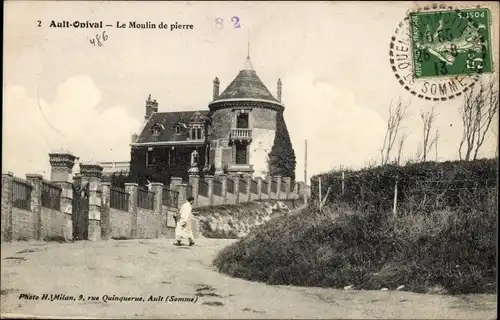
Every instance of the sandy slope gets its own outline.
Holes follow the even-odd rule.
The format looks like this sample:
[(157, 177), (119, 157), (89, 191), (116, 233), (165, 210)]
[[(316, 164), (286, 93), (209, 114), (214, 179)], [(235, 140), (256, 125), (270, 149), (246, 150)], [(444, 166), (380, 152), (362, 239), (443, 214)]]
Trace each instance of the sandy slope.
[[(1, 261), (1, 316), (9, 316), (13, 314), (65, 317), (152, 318), (347, 318), (492, 319), (496, 318), (496, 295), (471, 295), (458, 297), (418, 294), (396, 291), (383, 292), (375, 291), (346, 291), (330, 289), (272, 286), (231, 278), (217, 273), (210, 264), (216, 252), (234, 240), (199, 239), (195, 247), (174, 247), (170, 239), (152, 240), (110, 241), (106, 242), (80, 242), (67, 244), (27, 243), (2, 244)], [(141, 296), (148, 300), (150, 295), (198, 298), (196, 302), (134, 302), (102, 301), (102, 295), (117, 296)], [(45, 293), (62, 294), (69, 296), (98, 296), (101, 301), (48, 301), (19, 299), (19, 295), (24, 293), (41, 296)]]

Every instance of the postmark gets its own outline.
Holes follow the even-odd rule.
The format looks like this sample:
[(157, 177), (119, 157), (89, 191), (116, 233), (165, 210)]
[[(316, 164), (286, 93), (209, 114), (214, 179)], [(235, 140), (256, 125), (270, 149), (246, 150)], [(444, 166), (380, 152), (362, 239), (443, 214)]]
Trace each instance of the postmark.
[[(490, 15), (488, 10), (472, 9), (458, 9), (441, 3), (411, 11), (398, 25), (390, 42), (389, 61), (396, 78), (403, 88), (419, 98), (432, 101), (444, 101), (459, 97), (478, 81), (482, 73), (493, 71), (489, 37), (490, 32)], [(447, 66), (451, 62), (454, 67), (450, 68), (451, 72), (437, 74), (434, 62), (437, 62), (438, 72), (444, 70), (442, 62)], [(465, 34), (464, 41), (456, 44), (457, 38)], [(471, 40), (476, 44), (481, 44), (472, 47), (477, 51), (469, 50)], [(445, 41), (449, 39), (446, 47), (440, 46), (441, 40)], [(475, 16), (478, 11), (478, 19), (484, 20), (474, 20), (470, 16)], [(489, 63), (480, 63), (479, 58)], [(415, 25), (412, 29), (412, 19), (413, 17)], [(466, 21), (457, 24), (458, 19)], [(415, 64), (423, 60), (425, 64)], [(430, 53), (429, 49), (433, 50), (436, 54)], [(417, 30), (417, 37), (412, 33)], [(458, 47), (451, 46), (452, 42)], [(464, 47), (463, 42), (469, 46)], [(419, 35), (422, 28), (422, 36)], [(435, 42), (426, 40), (437, 40)], [(458, 49), (459, 45), (462, 49)]]
[(415, 78), (479, 74), (492, 72), (491, 39), (490, 21), (491, 15), (489, 8), (478, 8), (465, 10), (448, 10), (424, 12), (410, 12), (410, 34), (414, 68), (413, 72)]

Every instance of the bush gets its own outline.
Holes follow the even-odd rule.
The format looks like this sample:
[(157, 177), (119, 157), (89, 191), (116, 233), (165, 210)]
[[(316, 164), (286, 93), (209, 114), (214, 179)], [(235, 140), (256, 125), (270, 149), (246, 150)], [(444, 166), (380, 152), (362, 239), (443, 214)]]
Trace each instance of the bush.
[(405, 166), (388, 165), (363, 169), (358, 171), (344, 170), (344, 194), (342, 194), (342, 171), (335, 171), (311, 177), (311, 199), (318, 199), (318, 177), (322, 177), (322, 196), (326, 194), (327, 190), (331, 185), (331, 191), (328, 199), (328, 203), (344, 202), (360, 210), (383, 211), (390, 211), (392, 207), (396, 180), (398, 184), (398, 208), (405, 209), (409, 212), (418, 211), (430, 211), (447, 208), (462, 210), (490, 210), (491, 199), (496, 198), (497, 178), (497, 159), (481, 159), (483, 160), (467, 161), (429, 162), (409, 164)]
[(341, 288), (351, 284), (356, 289), (369, 289), (378, 290), (384, 287), (393, 289), (405, 284), (405, 290), (417, 292), (428, 292), (435, 287), (442, 287), (451, 294), (470, 293), (494, 293), (496, 286), (496, 212), (435, 211), (430, 214), (393, 216), (389, 214), (355, 212), (345, 207), (329, 207), (321, 213), (307, 209), (295, 215), (280, 217), (258, 227), (246, 237), (222, 250), (214, 260), (214, 264), (220, 271), (232, 276), (279, 285), (315, 286)]

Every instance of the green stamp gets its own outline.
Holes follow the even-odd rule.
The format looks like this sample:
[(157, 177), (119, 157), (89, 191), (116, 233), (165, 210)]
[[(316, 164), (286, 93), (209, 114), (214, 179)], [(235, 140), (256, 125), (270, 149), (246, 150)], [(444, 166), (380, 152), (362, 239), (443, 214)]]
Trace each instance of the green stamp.
[(413, 75), (415, 79), (421, 78), (444, 77), (463, 75), (477, 75), (485, 73), (492, 73), (491, 37), (490, 24), (491, 15), (489, 9), (482, 8), (468, 9), (441, 11), (419, 12), (410, 13), (410, 32), (413, 67)]

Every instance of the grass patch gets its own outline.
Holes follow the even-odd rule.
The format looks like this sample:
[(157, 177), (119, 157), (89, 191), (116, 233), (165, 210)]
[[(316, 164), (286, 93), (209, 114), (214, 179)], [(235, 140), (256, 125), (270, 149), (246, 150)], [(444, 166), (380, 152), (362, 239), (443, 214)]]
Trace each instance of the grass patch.
[(294, 215), (279, 217), (257, 227), (246, 237), (222, 250), (214, 260), (214, 265), (222, 272), (231, 276), (278, 285), (312, 286), (341, 288), (352, 285), (354, 289), (379, 290), (384, 287), (394, 290), (401, 285), (406, 286), (403, 290), (417, 292), (435, 292), (435, 288), (442, 288), (441, 293), (459, 294), (496, 292), (496, 229), (497, 213), (478, 211), (440, 211), (394, 217), (390, 214), (356, 212), (346, 207), (329, 207), (322, 213), (307, 209)]

